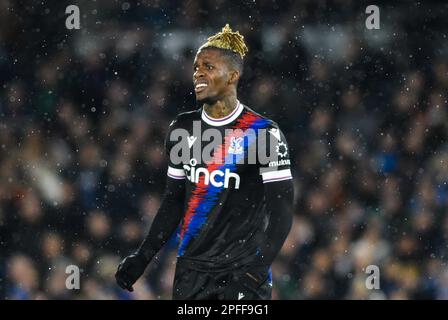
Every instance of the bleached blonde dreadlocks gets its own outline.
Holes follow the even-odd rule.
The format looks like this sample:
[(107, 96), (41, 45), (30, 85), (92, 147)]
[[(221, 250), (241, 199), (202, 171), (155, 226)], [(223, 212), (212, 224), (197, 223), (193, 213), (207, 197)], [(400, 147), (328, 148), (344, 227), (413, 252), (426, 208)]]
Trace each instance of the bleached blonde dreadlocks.
[(208, 38), (206, 42), (200, 47), (198, 51), (200, 51), (203, 49), (214, 49), (219, 50), (226, 59), (231, 66), (239, 71), (241, 77), (243, 73), (243, 59), (245, 55), (248, 51), (248, 48), (245, 43), (244, 38), (238, 31), (234, 32), (227, 23), (222, 29), (222, 31)]
[(248, 49), (244, 41), (244, 36), (237, 31), (233, 32), (228, 23), (222, 29), (222, 31), (208, 38), (206, 43), (201, 46), (199, 50), (204, 48), (213, 47), (227, 50), (231, 50), (231, 51), (239, 54), (242, 60), (248, 51)]

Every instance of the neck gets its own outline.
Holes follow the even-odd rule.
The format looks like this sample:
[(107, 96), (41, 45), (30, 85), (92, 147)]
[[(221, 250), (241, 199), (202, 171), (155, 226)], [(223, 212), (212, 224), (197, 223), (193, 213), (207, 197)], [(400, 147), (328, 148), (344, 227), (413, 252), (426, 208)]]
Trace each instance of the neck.
[(221, 100), (219, 100), (212, 104), (204, 104), (203, 106), (204, 110), (209, 117), (217, 119), (225, 117), (229, 115), (237, 106), (237, 100), (236, 96), (233, 95), (228, 97)]

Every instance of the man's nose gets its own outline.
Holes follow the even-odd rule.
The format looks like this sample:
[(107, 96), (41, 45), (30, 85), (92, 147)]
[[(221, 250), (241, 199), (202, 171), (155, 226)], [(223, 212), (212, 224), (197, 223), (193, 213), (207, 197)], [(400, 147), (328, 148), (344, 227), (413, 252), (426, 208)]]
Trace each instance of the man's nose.
[(204, 75), (203, 71), (200, 69), (199, 69), (195, 71), (193, 75), (194, 79), (197, 79), (203, 77)]

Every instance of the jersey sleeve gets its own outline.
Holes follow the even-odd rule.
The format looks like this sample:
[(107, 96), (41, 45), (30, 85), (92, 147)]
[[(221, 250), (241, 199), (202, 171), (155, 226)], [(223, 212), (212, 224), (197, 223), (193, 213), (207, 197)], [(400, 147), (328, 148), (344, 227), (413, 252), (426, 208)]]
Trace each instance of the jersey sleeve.
[(179, 129), (178, 120), (177, 118), (171, 122), (165, 140), (165, 152), (168, 160), (168, 164), (167, 175), (170, 179), (181, 180), (185, 179), (185, 172), (183, 168), (183, 164), (176, 157), (176, 155), (171, 152), (176, 143), (179, 143), (179, 141), (175, 139), (175, 135), (173, 133), (174, 130)]
[(270, 183), (280, 181), (288, 180), (292, 179), (290, 155), (290, 150), (284, 135), (277, 125), (272, 125), (261, 133), (258, 138), (259, 140), (258, 148), (262, 148), (262, 150), (258, 150), (259, 158), (258, 156), (259, 170), (263, 183)]

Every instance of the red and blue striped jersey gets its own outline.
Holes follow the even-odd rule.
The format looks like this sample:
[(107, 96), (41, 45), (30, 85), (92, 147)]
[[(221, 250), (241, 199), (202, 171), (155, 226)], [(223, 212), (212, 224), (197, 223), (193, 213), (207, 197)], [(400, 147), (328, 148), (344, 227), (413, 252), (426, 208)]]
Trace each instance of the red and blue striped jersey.
[(283, 134), (276, 123), (264, 117), (239, 102), (237, 106), (229, 116), (219, 119), (210, 118), (203, 109), (180, 114), (171, 125), (167, 138), (166, 147), (169, 160), (168, 175), (169, 179), (185, 180), (186, 188), (186, 196), (184, 206), (184, 214), (180, 230), (178, 256), (195, 260), (215, 268), (231, 268), (251, 261), (257, 253), (257, 243), (265, 230), (268, 220), (264, 199), (264, 183), (273, 183), (284, 180), (292, 179), (290, 165), (288, 145)]

